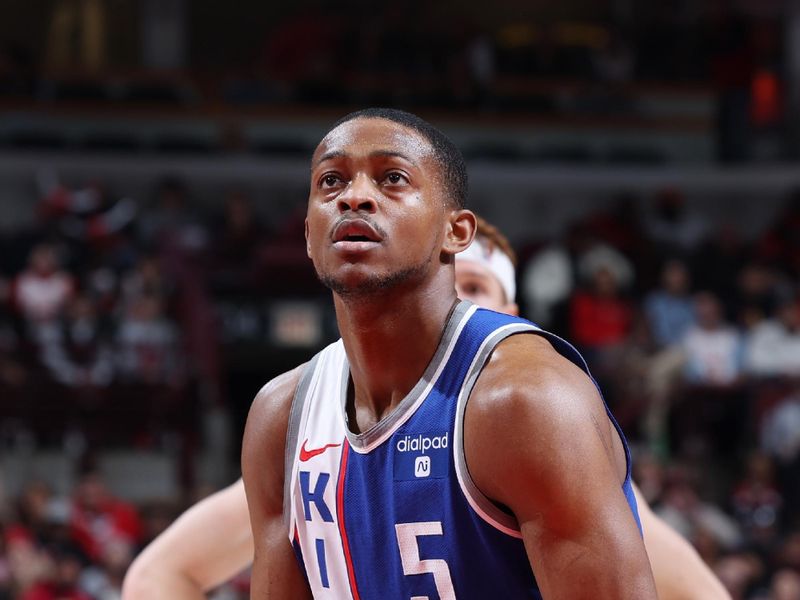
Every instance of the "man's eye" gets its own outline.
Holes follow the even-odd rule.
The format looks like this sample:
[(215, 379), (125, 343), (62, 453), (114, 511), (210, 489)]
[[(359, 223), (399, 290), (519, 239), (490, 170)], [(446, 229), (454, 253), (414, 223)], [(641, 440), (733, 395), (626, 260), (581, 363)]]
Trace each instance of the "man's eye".
[(337, 185), (341, 180), (337, 175), (329, 174), (323, 177), (321, 181), (322, 187), (333, 187)]
[(393, 185), (403, 183), (407, 183), (407, 178), (403, 174), (396, 172), (391, 172), (386, 176), (385, 180), (389, 183)]

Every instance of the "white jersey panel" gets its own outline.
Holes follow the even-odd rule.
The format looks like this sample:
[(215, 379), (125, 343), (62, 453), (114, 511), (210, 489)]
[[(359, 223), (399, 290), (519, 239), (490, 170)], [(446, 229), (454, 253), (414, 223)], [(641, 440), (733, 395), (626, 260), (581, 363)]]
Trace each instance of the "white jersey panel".
[(306, 390), (298, 389), (302, 393), (294, 402), (303, 402), (299, 427), (295, 438), (294, 457), (290, 486), (290, 507), (291, 513), (289, 537), (302, 554), (308, 580), (315, 598), (351, 598), (347, 566), (342, 543), (337, 494), (342, 466), (342, 454), (345, 442), (344, 423), (336, 398), (343, 384), (344, 349), (341, 340), (322, 351), (314, 364), (309, 367), (314, 369)]

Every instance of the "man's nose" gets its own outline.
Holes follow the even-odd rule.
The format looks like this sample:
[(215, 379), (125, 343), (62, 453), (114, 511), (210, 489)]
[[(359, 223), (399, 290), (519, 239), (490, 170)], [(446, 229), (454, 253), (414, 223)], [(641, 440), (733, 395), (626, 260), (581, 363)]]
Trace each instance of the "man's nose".
[(359, 211), (371, 213), (375, 213), (377, 205), (376, 200), (377, 191), (372, 180), (368, 177), (361, 175), (352, 179), (347, 187), (338, 198), (338, 204), (340, 212), (351, 211)]

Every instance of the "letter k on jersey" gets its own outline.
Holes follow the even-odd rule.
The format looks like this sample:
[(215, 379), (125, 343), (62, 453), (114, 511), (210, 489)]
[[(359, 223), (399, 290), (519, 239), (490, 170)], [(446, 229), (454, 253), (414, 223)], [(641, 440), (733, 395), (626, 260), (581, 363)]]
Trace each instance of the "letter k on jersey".
[(331, 444), (327, 444), (323, 446), (318, 448), (306, 449), (306, 445), (308, 440), (306, 439), (303, 443), (301, 447), (299, 455), (299, 459), (301, 462), (305, 462), (316, 456), (320, 455), (330, 448), (341, 446), (341, 443)]

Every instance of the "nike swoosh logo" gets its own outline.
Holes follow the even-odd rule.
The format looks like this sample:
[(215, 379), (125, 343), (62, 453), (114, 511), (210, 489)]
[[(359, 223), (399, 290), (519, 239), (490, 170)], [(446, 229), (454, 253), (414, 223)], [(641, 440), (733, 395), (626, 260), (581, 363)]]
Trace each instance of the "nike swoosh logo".
[(308, 461), (308, 460), (325, 452), (329, 448), (341, 446), (341, 443), (333, 444), (328, 444), (319, 448), (314, 448), (310, 450), (306, 449), (306, 444), (308, 440), (306, 439), (303, 443), (300, 450), (299, 459), (302, 462)]

